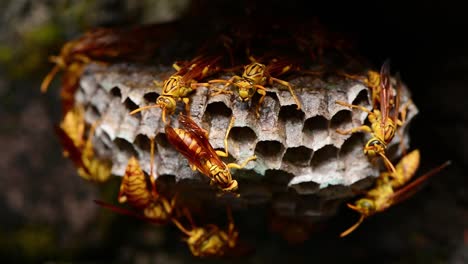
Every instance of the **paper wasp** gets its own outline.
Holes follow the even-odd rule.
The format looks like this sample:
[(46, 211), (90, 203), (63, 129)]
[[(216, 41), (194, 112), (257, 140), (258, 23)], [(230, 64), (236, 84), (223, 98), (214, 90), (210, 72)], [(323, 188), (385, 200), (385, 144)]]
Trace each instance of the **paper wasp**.
[(240, 169), (246, 166), (249, 161), (257, 159), (255, 155), (249, 158), (241, 164), (232, 163), (226, 164), (219, 157), (228, 157), (228, 135), (234, 124), (234, 116), (231, 120), (226, 132), (224, 140), (224, 151), (217, 150), (215, 151), (209, 142), (208, 137), (208, 132), (199, 126), (187, 115), (179, 114), (179, 123), (184, 128), (176, 128), (166, 125), (165, 130), (168, 141), (173, 145), (175, 149), (183, 155), (189, 162), (192, 169), (197, 170), (210, 178), (212, 184), (216, 184), (222, 191), (235, 191), (239, 188), (236, 180), (233, 180), (230, 170), (231, 168)]
[(142, 169), (137, 159), (133, 156), (129, 159), (124, 176), (123, 176), (118, 197), (119, 204), (128, 202), (134, 209), (142, 210), (142, 214), (138, 214), (132, 211), (121, 208), (101, 201), (97, 201), (98, 204), (102, 206), (123, 214), (132, 215), (137, 217), (154, 223), (163, 224), (167, 223), (173, 215), (176, 202), (176, 196), (170, 201), (157, 192), (155, 180), (153, 176), (154, 150), (154, 139), (151, 139), (151, 168), (149, 184)]
[(414, 175), (419, 165), (420, 157), (419, 150), (415, 150), (401, 158), (400, 162), (397, 164), (395, 172), (383, 172), (376, 181), (374, 188), (366, 192), (365, 197), (358, 200), (352, 204), (348, 204), (348, 207), (357, 212), (361, 215), (358, 222), (339, 235), (342, 237), (346, 236), (352, 232), (362, 223), (365, 218), (384, 211), (392, 206), (397, 204), (408, 198), (417, 191), (416, 187), (417, 187), (433, 175), (437, 173), (450, 164), (449, 161), (430, 171), (410, 183), (408, 183)]
[(178, 31), (174, 29), (175, 22), (164, 24), (156, 24), (140, 26), (134, 28), (126, 29), (100, 28), (89, 31), (77, 39), (65, 43), (58, 56), (50, 56), (49, 59), (55, 65), (42, 81), (41, 86), (41, 91), (45, 93), (56, 74), (61, 70), (63, 71), (61, 95), (64, 113), (73, 107), (74, 98), (74, 94), (78, 87), (78, 82), (85, 66), (91, 62), (97, 62), (102, 64), (120, 59), (139, 61), (147, 60), (160, 46), (164, 38)]
[(64, 156), (69, 157), (75, 164), (78, 169), (78, 174), (83, 178), (90, 181), (103, 182), (107, 181), (111, 175), (111, 161), (104, 159), (98, 159), (95, 155), (92, 143), (92, 139), (99, 121), (96, 121), (90, 128), (87, 139), (84, 136), (85, 125), (84, 118), (84, 108), (76, 106), (65, 114), (64, 118), (59, 127), (55, 128), (60, 139), (62, 146), (64, 149)]
[(259, 116), (259, 111), (266, 95), (266, 85), (273, 85), (275, 82), (284, 86), (286, 86), (294, 99), (298, 110), (303, 106), (294, 92), (292, 86), (289, 82), (276, 78), (285, 74), (300, 71), (300, 65), (298, 61), (287, 57), (278, 57), (262, 58), (257, 60), (252, 56), (249, 57), (251, 63), (244, 66), (242, 76), (235, 75), (228, 80), (210, 80), (209, 84), (218, 83), (226, 83), (224, 89), (213, 89), (218, 91), (212, 94), (212, 96), (223, 93), (231, 94), (234, 92), (226, 90), (227, 86), (232, 85), (238, 88), (239, 99), (244, 102), (249, 101), (254, 95), (256, 93), (260, 94), (260, 98), (256, 108), (256, 115)]
[(230, 208), (228, 210), (228, 227), (227, 231), (223, 231), (217, 226), (213, 224), (209, 224), (202, 227), (197, 227), (194, 223), (190, 215), (187, 210), (184, 210), (192, 228), (189, 230), (184, 227), (177, 219), (173, 218), (172, 220), (179, 230), (188, 236), (185, 241), (188, 245), (190, 250), (195, 257), (219, 257), (227, 255), (229, 250), (233, 249), (237, 246), (239, 234), (235, 227)]
[[(199, 81), (221, 70), (220, 63), (222, 56), (204, 56), (200, 55), (188, 62), (183, 62), (182, 66), (176, 63), (172, 66), (178, 71), (172, 75), (166, 80), (164, 80), (162, 94), (157, 99), (155, 105), (144, 106), (134, 110), (129, 114), (134, 114), (143, 110), (156, 107), (162, 108), (162, 118), (164, 123), (166, 123), (166, 114), (173, 114), (176, 108), (177, 101), (183, 101), (185, 105), (185, 109), (188, 114), (190, 112), (189, 105), (189, 94), (200, 86), (208, 86), (208, 83), (199, 83)], [(161, 84), (155, 81), (155, 85), (159, 85)]]
[[(395, 169), (393, 165), (388, 159), (385, 154), (388, 145), (394, 137), (396, 131), (398, 126), (402, 126), (406, 120), (406, 110), (409, 105), (409, 101), (400, 111), (400, 95), (402, 83), (397, 77), (397, 94), (394, 96), (390, 81), (390, 74), (388, 68), (388, 64), (384, 64), (379, 79), (380, 84), (379, 97), (380, 110), (375, 108), (371, 111), (362, 106), (354, 105), (341, 101), (336, 101), (337, 104), (351, 108), (355, 108), (368, 113), (368, 119), (371, 125), (364, 125), (345, 131), (337, 129), (337, 133), (345, 135), (351, 134), (357, 132), (366, 132), (371, 134), (371, 137), (366, 144), (364, 148), (364, 153), (372, 158), (378, 155), (382, 157), (386, 166), (395, 173)], [(401, 113), (402, 119), (398, 118)]]

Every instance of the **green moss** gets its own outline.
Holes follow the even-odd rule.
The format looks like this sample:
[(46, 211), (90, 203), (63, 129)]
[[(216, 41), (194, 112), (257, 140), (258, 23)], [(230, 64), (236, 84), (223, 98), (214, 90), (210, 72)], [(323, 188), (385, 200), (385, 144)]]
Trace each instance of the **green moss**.
[(13, 49), (10, 47), (3, 44), (0, 44), (0, 63), (6, 63), (12, 60), (13, 56)]

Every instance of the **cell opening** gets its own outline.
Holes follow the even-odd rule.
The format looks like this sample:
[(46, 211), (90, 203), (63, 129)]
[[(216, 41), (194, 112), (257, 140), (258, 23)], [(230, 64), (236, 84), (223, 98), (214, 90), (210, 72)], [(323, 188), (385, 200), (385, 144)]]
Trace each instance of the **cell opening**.
[(311, 146), (314, 140), (314, 138), (318, 133), (322, 134), (328, 130), (328, 121), (325, 117), (321, 116), (316, 116), (311, 118), (310, 118), (305, 121), (303, 129), (304, 143), (309, 146)]
[(332, 159), (337, 159), (338, 151), (338, 149), (332, 145), (327, 145), (322, 148), (317, 150), (314, 154), (311, 160), (311, 166), (314, 167), (320, 166), (323, 162), (326, 162)]
[(346, 139), (341, 147), (340, 152), (340, 156), (345, 156), (351, 153), (357, 148), (361, 150), (362, 150), (365, 144), (363, 137), (364, 135), (361, 133), (354, 133), (347, 139)]
[(254, 143), (257, 138), (257, 136), (253, 130), (249, 127), (233, 127), (229, 133), (228, 138), (229, 141), (232, 141), (240, 145), (249, 145), (253, 143)]
[(125, 107), (131, 112), (132, 111), (138, 108), (139, 108), (137, 104), (136, 104), (129, 98), (127, 98), (124, 102)]
[(215, 115), (219, 115), (227, 117), (230, 117), (232, 113), (232, 111), (227, 105), (222, 102), (214, 102), (207, 105), (204, 116), (204, 120), (206, 115), (206, 118), (210, 118)]
[(280, 108), (279, 117), (280, 120), (284, 122), (284, 121), (295, 122), (301, 122), (304, 118), (305, 115), (303, 111), (302, 110), (298, 110), (296, 105), (287, 105), (289, 106), (284, 106)]
[(120, 89), (117, 86), (113, 88), (110, 91), (110, 93), (112, 96), (121, 98), (122, 96)]
[(276, 160), (282, 153), (284, 149), (284, 147), (280, 142), (276, 141), (261, 141), (259, 142), (258, 142), (255, 149), (255, 153), (260, 156), (262, 157), (266, 160)]
[(347, 124), (352, 124), (352, 112), (348, 110), (340, 110), (332, 117), (330, 126), (334, 132), (335, 129), (341, 128), (341, 129), (345, 128)]
[(157, 99), (159, 96), (159, 94), (155, 92), (148, 92), (150, 93), (146, 93), (143, 97), (144, 98), (146, 102), (151, 103), (155, 103)]
[(294, 165), (300, 166), (304, 166), (307, 165), (311, 157), (312, 153), (313, 150), (303, 146), (299, 146), (299, 147), (288, 148), (285, 153), (283, 157), (283, 162), (290, 163)]
[(172, 148), (172, 146), (167, 139), (166, 134), (164, 133), (158, 133), (156, 136), (155, 140), (157, 144), (164, 148)]
[(365, 90), (361, 90), (356, 97), (352, 102), (353, 105), (360, 105), (366, 107), (370, 106), (369, 99), (369, 92), (366, 88)]
[(138, 154), (134, 147), (131, 143), (126, 140), (122, 138), (116, 138), (114, 141), (115, 144), (119, 149), (120, 150), (124, 152), (130, 153), (131, 157), (132, 156), (138, 157)]
[[(135, 138), (134, 144), (140, 148), (141, 150), (145, 151), (150, 152), (151, 147), (151, 143), (150, 139), (146, 136), (142, 134), (138, 134)], [(156, 150), (156, 146), (157, 142), (155, 142), (155, 152)]]

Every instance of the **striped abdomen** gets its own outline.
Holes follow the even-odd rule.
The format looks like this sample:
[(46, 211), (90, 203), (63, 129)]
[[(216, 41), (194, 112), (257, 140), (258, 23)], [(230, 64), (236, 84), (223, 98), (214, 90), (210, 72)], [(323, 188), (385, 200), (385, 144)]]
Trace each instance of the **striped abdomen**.
[(141, 168), (138, 161), (135, 157), (131, 157), (129, 161), (126, 169), (125, 174), (122, 179), (118, 199), (120, 203), (127, 202), (133, 206), (139, 208), (144, 208), (148, 206), (152, 200), (152, 196), (147, 184), (144, 173)]

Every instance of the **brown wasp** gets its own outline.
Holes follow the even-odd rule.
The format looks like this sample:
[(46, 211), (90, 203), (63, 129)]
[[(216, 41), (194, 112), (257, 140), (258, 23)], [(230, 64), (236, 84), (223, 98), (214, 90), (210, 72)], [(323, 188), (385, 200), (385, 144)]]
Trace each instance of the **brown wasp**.
[(420, 156), (419, 150), (414, 150), (403, 157), (397, 165), (395, 172), (383, 172), (376, 181), (374, 188), (366, 192), (365, 197), (358, 200), (352, 204), (348, 204), (348, 207), (357, 212), (361, 215), (358, 222), (339, 235), (342, 237), (346, 236), (352, 232), (362, 223), (365, 218), (384, 211), (394, 205), (399, 203), (408, 198), (416, 192), (416, 188), (430, 177), (438, 172), (450, 164), (450, 160), (432, 170), (410, 183), (408, 183), (414, 175), (419, 166)]
[(118, 196), (118, 200), (120, 203), (124, 203), (128, 202), (134, 209), (142, 210), (142, 214), (138, 214), (132, 211), (117, 207), (113, 205), (100, 201), (95, 201), (100, 205), (120, 213), (130, 215), (155, 223), (164, 224), (168, 222), (172, 216), (175, 208), (176, 199), (175, 197), (170, 201), (158, 193), (156, 189), (156, 184), (153, 175), (154, 143), (154, 139), (151, 139), (151, 162), (150, 183), (149, 185), (146, 177), (138, 161), (135, 157), (131, 157), (128, 162), (125, 173), (122, 179)]
[(187, 218), (191, 225), (191, 229), (189, 230), (184, 227), (177, 219), (173, 218), (172, 221), (184, 234), (188, 236), (185, 241), (188, 245), (190, 250), (194, 256), (201, 257), (219, 257), (227, 255), (229, 250), (233, 249), (237, 246), (239, 234), (235, 227), (230, 208), (228, 210), (228, 230), (224, 231), (214, 224), (205, 225), (204, 227), (197, 227), (194, 223), (190, 215), (187, 210), (184, 210)]
[[(354, 105), (341, 101), (336, 101), (336, 103), (350, 108), (355, 108), (368, 113), (368, 119), (371, 125), (365, 125), (345, 131), (337, 129), (337, 133), (345, 135), (351, 134), (357, 132), (366, 132), (371, 134), (371, 137), (366, 144), (364, 148), (364, 153), (372, 158), (378, 155), (382, 157), (386, 166), (395, 173), (395, 169), (393, 165), (388, 159), (385, 154), (388, 145), (394, 137), (397, 127), (404, 124), (406, 116), (406, 109), (409, 105), (409, 101), (400, 111), (400, 92), (402, 84), (398, 76), (397, 81), (397, 95), (394, 96), (390, 81), (390, 74), (387, 66), (384, 66), (379, 77), (380, 85), (379, 96), (380, 110), (375, 108), (371, 111), (362, 106)], [(402, 118), (398, 118), (401, 113)]]
[[(172, 66), (178, 71), (172, 75), (166, 80), (164, 80), (162, 94), (157, 99), (155, 105), (144, 106), (134, 110), (129, 114), (134, 114), (143, 110), (156, 107), (162, 108), (162, 118), (164, 123), (166, 123), (166, 114), (173, 114), (176, 108), (177, 101), (184, 101), (186, 113), (189, 113), (189, 94), (199, 87), (208, 86), (208, 83), (199, 83), (199, 81), (221, 70), (220, 63), (222, 56), (204, 56), (200, 55), (188, 62), (184, 62), (180, 65), (176, 63)], [(155, 82), (155, 85), (160, 85), (160, 82)]]
[(233, 85), (238, 88), (239, 99), (244, 102), (249, 101), (254, 95), (256, 93), (260, 94), (260, 98), (256, 108), (256, 114), (258, 118), (260, 113), (259, 111), (266, 95), (266, 85), (273, 85), (275, 82), (287, 87), (295, 101), (298, 109), (301, 109), (302, 105), (300, 101), (294, 92), (292, 86), (289, 82), (276, 78), (288, 73), (300, 71), (300, 63), (294, 59), (284, 56), (266, 58), (267, 56), (261, 59), (257, 60), (252, 56), (249, 57), (251, 63), (245, 66), (243, 71), (242, 76), (235, 75), (228, 80), (212, 80), (208, 83), (226, 83), (224, 89), (212, 88), (219, 91), (212, 93), (212, 96), (223, 93), (231, 94), (234, 92), (226, 90), (228, 85)]
[(83, 36), (65, 43), (58, 56), (50, 56), (49, 59), (55, 65), (42, 81), (41, 87), (41, 91), (45, 93), (54, 77), (61, 69), (63, 71), (61, 95), (64, 114), (73, 106), (74, 99), (74, 94), (78, 87), (78, 82), (85, 66), (91, 62), (97, 62), (103, 64), (110, 61), (121, 59), (138, 61), (147, 60), (160, 46), (164, 38), (178, 31), (174, 29), (175, 22), (164, 24), (156, 24), (140, 26), (128, 29), (99, 28), (88, 31)]
[(231, 120), (224, 139), (224, 151), (217, 150), (215, 151), (209, 142), (208, 137), (208, 132), (199, 126), (187, 115), (179, 114), (179, 123), (184, 128), (176, 128), (166, 125), (165, 130), (168, 141), (174, 146), (177, 151), (187, 158), (193, 170), (197, 170), (210, 178), (212, 184), (217, 184), (222, 191), (235, 191), (239, 188), (236, 180), (233, 180), (230, 170), (231, 168), (240, 169), (246, 166), (249, 161), (257, 159), (255, 155), (249, 158), (241, 164), (232, 163), (226, 164), (219, 157), (228, 157), (228, 135), (234, 123), (234, 116)]
[(96, 127), (100, 124), (97, 120), (90, 128), (87, 139), (84, 136), (85, 125), (84, 118), (84, 108), (76, 106), (66, 113), (60, 125), (56, 130), (64, 150), (64, 156), (69, 157), (75, 164), (78, 169), (78, 174), (83, 178), (90, 181), (103, 182), (107, 181), (111, 175), (111, 164), (109, 160), (101, 159), (95, 157), (92, 140)]

